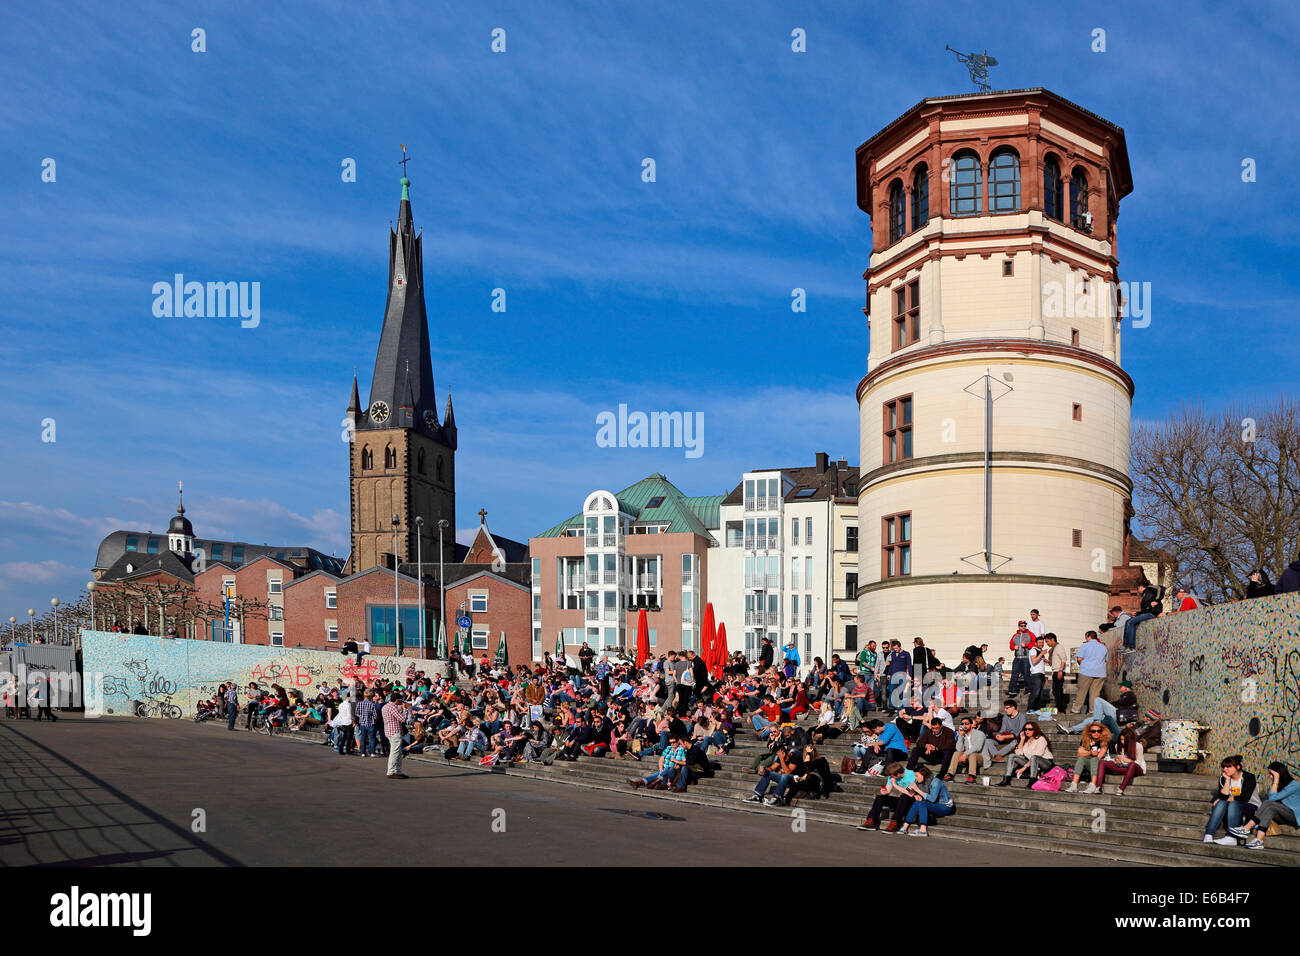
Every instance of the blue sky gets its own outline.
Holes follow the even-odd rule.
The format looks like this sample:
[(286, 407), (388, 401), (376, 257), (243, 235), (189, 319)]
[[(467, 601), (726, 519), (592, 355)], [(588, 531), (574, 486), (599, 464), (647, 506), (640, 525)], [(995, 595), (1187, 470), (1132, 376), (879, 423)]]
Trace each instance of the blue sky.
[[(855, 207), (853, 154), (857, 144), (925, 96), (968, 91), (970, 81), (944, 45), (992, 52), (994, 88), (1045, 86), (1125, 127), (1136, 187), (1119, 217), (1121, 276), (1153, 283), (1152, 325), (1126, 333), (1124, 364), (1136, 381), (1135, 418), (1156, 418), (1185, 400), (1253, 403), (1293, 388), (1297, 380), (1295, 188), (1300, 88), (1291, 38), (1300, 35), (1300, 6), (1109, 3), (1027, 12), (1023, 3), (945, 4), (805, 3), (454, 3), (168, 4), (52, 4), (9, 9), (0, 43), (0, 448), (0, 617), (75, 596), (103, 534), (118, 527), (163, 528), (180, 478), (198, 533), (347, 552), (348, 484), (340, 426), (355, 365), (366, 393), (383, 314), (388, 222), (396, 216), (399, 141), (409, 146), (414, 214), (425, 235), (425, 277), (439, 402), (452, 389), (459, 427), (458, 525), (464, 533), (486, 507), (493, 530), (523, 540), (579, 509), (584, 493), (662, 471), (689, 495), (729, 491), (745, 468), (809, 463), (818, 449), (857, 462), (855, 386), (866, 368), (862, 273), (869, 249), (868, 218)], [(251, 330), (230, 319), (155, 319), (151, 286), (179, 272), (192, 279), (261, 282), (261, 325)], [(633, 409), (703, 411), (705, 451), (597, 448), (595, 415), (623, 402)], [(807, 315), (790, 313), (792, 288), (807, 289)], [(1244, 157), (1257, 160), (1258, 183), (1240, 181)], [(790, 51), (793, 28), (807, 30), (807, 53)], [(657, 182), (641, 182), (642, 158), (656, 159)], [(506, 29), (506, 54), (489, 51), (495, 27)], [(207, 53), (191, 52), (193, 28), (206, 30)], [(506, 313), (490, 311), (495, 287), (507, 291)], [(43, 158), (56, 160), (56, 183), (41, 182)], [(342, 182), (341, 162), (356, 159), (357, 182)], [(1106, 29), (1107, 52), (1091, 52), (1096, 27)], [(45, 418), (56, 420), (56, 442), (41, 441)]]

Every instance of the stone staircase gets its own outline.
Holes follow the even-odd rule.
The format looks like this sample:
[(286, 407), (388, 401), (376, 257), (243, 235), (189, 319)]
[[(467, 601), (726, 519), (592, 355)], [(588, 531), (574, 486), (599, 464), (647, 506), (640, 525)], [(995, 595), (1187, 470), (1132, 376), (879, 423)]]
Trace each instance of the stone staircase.
[[(996, 844), (1104, 859), (1115, 863), (1164, 866), (1293, 866), (1300, 862), (1300, 836), (1290, 830), (1268, 839), (1263, 851), (1202, 843), (1214, 779), (1206, 774), (1158, 773), (1152, 756), (1147, 774), (1135, 779), (1123, 798), (1113, 794), (1118, 779), (1108, 775), (1104, 794), (1031, 791), (1023, 782), (996, 788), (1004, 764), (995, 764), (988, 788), (981, 783), (982, 774), (970, 785), (960, 776), (948, 784), (957, 812), (929, 826), (932, 838)], [(745, 771), (763, 746), (748, 726), (737, 737), (737, 745), (728, 755), (713, 758), (720, 768), (682, 794), (642, 790), (636, 792), (669, 803), (710, 806), (791, 819), (792, 808), (743, 802), (759, 778)], [(640, 760), (582, 757), (577, 762), (557, 761), (552, 765), (518, 763), (482, 770), (596, 789), (631, 792), (627, 778), (649, 775), (658, 764), (650, 758)], [(797, 805), (808, 820), (854, 827), (864, 820), (883, 780), (879, 776), (846, 774), (842, 791), (822, 801), (805, 797)], [(1050, 720), (1041, 723), (1061, 764), (1072, 766), (1079, 735), (1065, 737)], [(825, 741), (818, 749), (836, 771), (858, 737), (856, 733)], [(846, 832), (846, 838), (868, 847), (896, 839), (885, 832)], [(443, 763), (440, 753), (409, 758), (416, 761)], [(477, 761), (454, 763), (458, 768), (479, 768)], [(320, 741), (318, 734), (292, 736)]]

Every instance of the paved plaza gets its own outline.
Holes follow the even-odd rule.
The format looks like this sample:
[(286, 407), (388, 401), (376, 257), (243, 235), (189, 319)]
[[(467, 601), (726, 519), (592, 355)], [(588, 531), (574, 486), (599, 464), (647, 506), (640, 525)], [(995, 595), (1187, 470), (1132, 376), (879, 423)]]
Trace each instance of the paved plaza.
[[(407, 761), (405, 782), (385, 779), (383, 760), (340, 757), (325, 747), (179, 720), (87, 719), (69, 715), (54, 724), (0, 719), (0, 865), (263, 866), (306, 865), (757, 865), (772, 864), (1087, 866), (1100, 862), (1057, 854), (947, 840), (898, 837), (809, 820), (801, 833), (784, 818), (703, 807), (636, 794), (593, 790), (428, 761)], [(194, 832), (197, 809), (206, 829)]]

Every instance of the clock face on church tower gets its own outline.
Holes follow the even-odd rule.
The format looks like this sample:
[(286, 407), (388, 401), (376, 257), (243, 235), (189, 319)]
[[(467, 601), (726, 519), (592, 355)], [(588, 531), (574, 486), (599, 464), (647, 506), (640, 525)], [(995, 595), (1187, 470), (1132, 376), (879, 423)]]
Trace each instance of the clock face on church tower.
[(437, 420), (432, 411), (426, 411), (423, 416), (423, 420), (427, 428), (431, 430), (436, 430), (437, 426)]
[(386, 403), (382, 401), (375, 401), (370, 408), (370, 418), (377, 424), (382, 424), (388, 420), (389, 416), (389, 409)]

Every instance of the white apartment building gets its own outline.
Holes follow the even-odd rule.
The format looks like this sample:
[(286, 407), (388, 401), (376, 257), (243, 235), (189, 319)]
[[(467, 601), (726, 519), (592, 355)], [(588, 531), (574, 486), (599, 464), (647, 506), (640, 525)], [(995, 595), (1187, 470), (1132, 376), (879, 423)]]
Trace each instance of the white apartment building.
[(805, 666), (817, 655), (827, 662), (833, 649), (842, 649), (845, 639), (855, 639), (857, 618), (856, 601), (844, 598), (849, 589), (856, 589), (856, 557), (857, 538), (856, 507), (858, 469), (818, 452), (815, 466), (748, 471), (721, 504), (715, 543), (708, 551), (709, 579), (707, 598), (713, 605), (716, 619), (727, 626), (729, 648), (757, 658), (764, 635), (772, 640), (779, 662), (782, 648), (793, 638)]

